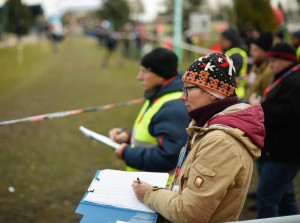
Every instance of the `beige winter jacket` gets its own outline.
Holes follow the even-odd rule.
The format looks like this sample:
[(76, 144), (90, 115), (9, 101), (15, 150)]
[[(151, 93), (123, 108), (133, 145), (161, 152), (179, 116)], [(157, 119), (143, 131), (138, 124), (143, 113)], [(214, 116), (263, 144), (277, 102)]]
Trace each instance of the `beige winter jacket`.
[[(191, 149), (183, 165), (176, 181), (174, 177), (169, 189), (155, 188), (147, 191), (144, 198), (144, 202), (160, 214), (166, 219), (174, 223), (213, 222), (237, 221), (245, 201), (251, 178), (253, 169), (253, 158), (258, 158), (261, 152), (259, 148), (263, 146), (264, 135), (263, 116), (263, 112), (260, 105), (255, 106), (251, 106), (244, 104), (237, 104), (226, 109), (222, 112), (214, 116), (207, 124), (205, 128), (193, 127), (194, 123), (193, 120), (187, 131), (191, 140)], [(179, 186), (179, 192), (174, 192), (170, 190)]]
[(252, 93), (257, 93), (261, 95), (263, 95), (264, 92), (267, 87), (273, 79), (273, 75), (271, 73), (270, 67), (268, 66), (268, 62), (266, 59), (260, 66), (256, 72), (257, 74), (257, 76), (253, 84), (246, 92), (245, 100), (249, 100), (250, 97)]

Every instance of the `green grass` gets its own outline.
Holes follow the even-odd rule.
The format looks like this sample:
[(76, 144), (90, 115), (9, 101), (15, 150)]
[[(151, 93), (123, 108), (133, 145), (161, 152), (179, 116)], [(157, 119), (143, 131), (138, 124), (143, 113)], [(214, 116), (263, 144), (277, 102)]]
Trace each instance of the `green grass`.
[[(124, 163), (117, 159), (110, 148), (84, 137), (77, 128), (81, 125), (106, 135), (111, 128), (123, 126), (131, 127), (141, 105), (131, 106), (43, 121), (10, 125), (0, 127), (0, 222), (12, 223), (25, 222), (54, 222), (58, 223), (79, 222), (81, 216), (74, 213), (78, 205), (97, 170), (106, 168), (117, 169), (124, 169)], [(58, 53), (53, 53), (50, 45), (40, 43), (23, 46), (24, 59), (23, 64), (17, 64), (17, 47), (12, 47), (0, 49), (0, 121), (59, 111), (90, 107), (125, 101), (142, 97), (143, 93), (140, 84), (136, 78), (139, 68), (139, 62), (134, 60), (126, 59), (123, 67), (119, 67), (120, 55), (117, 53), (110, 58), (109, 67), (105, 69), (101, 68), (101, 60), (104, 55), (104, 50), (98, 46), (96, 41), (81, 37), (73, 37), (63, 42)], [(183, 71), (196, 58), (184, 59), (180, 67)], [(250, 213), (245, 210), (241, 218), (246, 219), (254, 218), (256, 213)], [(14, 193), (7, 192), (10, 185), (16, 189)], [(251, 188), (255, 188), (255, 184), (257, 180), (256, 173)]]
[[(123, 162), (116, 159), (111, 149), (101, 144), (84, 137), (78, 130), (78, 125), (83, 125), (98, 132), (107, 134), (110, 129), (117, 126), (126, 126), (130, 128), (141, 105), (133, 105), (133, 106), (71, 116), (63, 118), (31, 123), (22, 123), (0, 127), (0, 194), (0, 222), (78, 222), (81, 217), (74, 212), (97, 169), (108, 168), (123, 169)], [(46, 48), (40, 44), (30, 45), (25, 45), (23, 50), (24, 56), (24, 64), (18, 65), (16, 58), (17, 52), (16, 47), (5, 48), (0, 50), (0, 64), (1, 68), (0, 85), (0, 121), (52, 112), (89, 107), (124, 101), (142, 97), (142, 90), (136, 78), (139, 67), (138, 62), (126, 60), (124, 67), (120, 68), (117, 61), (111, 58), (109, 68), (101, 69), (101, 60), (103, 56), (103, 50), (97, 45), (96, 41), (80, 38), (66, 40), (61, 46), (59, 53), (53, 53), (50, 47)], [(8, 193), (8, 186), (12, 186), (16, 189), (14, 193)]]

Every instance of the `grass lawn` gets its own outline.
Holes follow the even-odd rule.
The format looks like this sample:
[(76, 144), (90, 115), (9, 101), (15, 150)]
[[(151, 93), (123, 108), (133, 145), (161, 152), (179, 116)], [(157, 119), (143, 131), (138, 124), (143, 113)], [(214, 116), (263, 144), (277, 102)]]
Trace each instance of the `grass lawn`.
[[(110, 148), (84, 137), (77, 128), (81, 125), (106, 135), (111, 128), (124, 126), (131, 127), (141, 105), (132, 106), (71, 116), (62, 118), (37, 122), (0, 126), (0, 222), (13, 223), (39, 222), (38, 223), (54, 222), (58, 223), (79, 222), (82, 217), (74, 212), (97, 170), (109, 168), (114, 169), (124, 169), (124, 163), (117, 159)], [(0, 121), (8, 120), (46, 113), (90, 107), (125, 101), (142, 97), (143, 93), (140, 84), (136, 79), (139, 68), (139, 61), (124, 59), (124, 66), (120, 67), (119, 63), (121, 58), (118, 53), (111, 57), (107, 68), (101, 68), (101, 60), (104, 55), (104, 50), (100, 48), (95, 40), (79, 36), (75, 36), (62, 42), (59, 53), (52, 52), (51, 46), (45, 43), (40, 43), (23, 46), (23, 64), (18, 64), (16, 47), (0, 48)], [(241, 219), (254, 218), (256, 214), (244, 211)], [(183, 62), (180, 69), (185, 69), (195, 58)], [(10, 186), (16, 188), (14, 193), (7, 191)], [(256, 183), (256, 174), (253, 182)], [(254, 189), (256, 184), (251, 184)]]

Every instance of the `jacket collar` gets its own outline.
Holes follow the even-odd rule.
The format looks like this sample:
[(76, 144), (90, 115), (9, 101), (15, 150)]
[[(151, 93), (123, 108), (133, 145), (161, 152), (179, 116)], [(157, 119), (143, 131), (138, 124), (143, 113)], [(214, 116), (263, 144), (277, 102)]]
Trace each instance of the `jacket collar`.
[(251, 106), (247, 104), (241, 103), (237, 104), (229, 107), (217, 114), (207, 121), (204, 127), (200, 127), (194, 126), (195, 120), (191, 122), (187, 131), (190, 138), (194, 141), (197, 137), (207, 133), (212, 130), (221, 130), (226, 132), (239, 140), (246, 145), (249, 152), (256, 158), (260, 152), (260, 148), (262, 148), (264, 144), (265, 133), (264, 122), (264, 114), (261, 106), (259, 105)]
[(236, 96), (232, 96), (234, 97), (229, 97), (207, 105), (193, 110), (189, 112), (189, 116), (196, 121), (195, 126), (202, 127), (203, 127), (206, 122), (212, 117), (216, 114), (224, 110), (229, 107), (238, 103), (238, 97)]
[(256, 64), (257, 68), (258, 66), (257, 73), (261, 72), (261, 70), (264, 70), (268, 65), (268, 59), (267, 58), (265, 59), (258, 64)]
[(171, 80), (167, 82), (163, 85), (157, 86), (144, 94), (145, 98), (150, 100), (150, 104), (151, 103), (157, 98), (169, 93), (177, 92), (181, 92), (183, 87), (183, 83), (181, 79), (183, 75), (179, 74), (178, 75), (171, 79)]
[(294, 64), (288, 67), (279, 73), (274, 76), (274, 80), (278, 79), (278, 78), (288, 71), (290, 69), (296, 65), (297, 63)]

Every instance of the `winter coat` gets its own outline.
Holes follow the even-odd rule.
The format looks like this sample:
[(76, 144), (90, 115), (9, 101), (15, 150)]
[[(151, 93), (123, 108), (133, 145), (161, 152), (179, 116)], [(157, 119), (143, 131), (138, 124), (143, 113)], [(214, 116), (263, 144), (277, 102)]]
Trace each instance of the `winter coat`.
[[(252, 106), (244, 104), (237, 104), (227, 108), (221, 112), (212, 117), (203, 128), (192, 126), (195, 122), (193, 121), (187, 131), (191, 141), (191, 150), (188, 154), (182, 166), (177, 179), (173, 178), (172, 182), (169, 189), (155, 188), (147, 191), (144, 198), (144, 202), (171, 222), (186, 223), (216, 222), (237, 221), (245, 201), (251, 178), (253, 169), (253, 158), (259, 158), (264, 139), (263, 112), (260, 105)], [(178, 192), (172, 191), (175, 187), (179, 187)]]
[[(264, 148), (262, 150), (262, 160), (289, 163), (300, 163), (300, 142), (299, 138), (300, 114), (300, 70), (297, 70), (284, 79), (268, 93), (262, 105), (265, 115), (265, 122), (266, 136)], [(279, 79), (280, 74), (275, 76)], [(281, 73), (282, 75), (286, 70)]]
[[(177, 160), (181, 147), (185, 145), (187, 134), (185, 130), (191, 120), (188, 114), (188, 112), (183, 102), (177, 99), (165, 103), (153, 117), (148, 128), (149, 133), (153, 136), (157, 138), (157, 144), (151, 148), (147, 148), (139, 146), (132, 147), (128, 146), (123, 150), (122, 156), (127, 165), (135, 169), (158, 172), (164, 172), (171, 171), (175, 168)], [(172, 81), (160, 89), (150, 100), (150, 105), (158, 98), (166, 94), (173, 92), (182, 92), (183, 82), (181, 81), (182, 75), (180, 74)]]
[(257, 93), (261, 95), (262, 95), (269, 84), (273, 79), (273, 74), (272, 76), (271, 71), (268, 65), (268, 63), (266, 60), (262, 62), (262, 63), (258, 68), (256, 72), (257, 76), (251, 88), (247, 89), (245, 100), (249, 100), (250, 97), (252, 93)]

